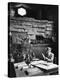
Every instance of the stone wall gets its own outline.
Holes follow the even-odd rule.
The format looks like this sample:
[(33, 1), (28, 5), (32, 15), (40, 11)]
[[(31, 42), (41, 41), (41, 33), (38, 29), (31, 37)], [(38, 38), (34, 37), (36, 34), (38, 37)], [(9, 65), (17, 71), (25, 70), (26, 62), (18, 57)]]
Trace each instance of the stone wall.
[[(14, 33), (14, 31), (17, 35), (18, 38), (21, 33), (23, 35), (21, 36), (26, 36), (26, 38), (28, 34), (29, 38), (35, 40), (36, 39), (36, 35), (43, 36), (45, 38), (51, 38), (52, 37), (53, 27), (53, 21), (43, 20), (37, 20), (33, 18), (31, 18), (23, 17), (24, 18), (20, 17), (18, 18), (12, 17), (10, 19), (10, 32), (11, 30), (12, 34), (16, 35)], [(16, 37), (15, 35), (15, 37), (14, 40)]]

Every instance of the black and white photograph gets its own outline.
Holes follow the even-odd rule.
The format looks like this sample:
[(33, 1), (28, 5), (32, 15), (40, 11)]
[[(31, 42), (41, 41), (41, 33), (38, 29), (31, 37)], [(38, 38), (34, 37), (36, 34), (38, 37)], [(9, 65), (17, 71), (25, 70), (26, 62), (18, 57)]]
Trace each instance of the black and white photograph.
[(58, 21), (59, 23), (58, 18), (59, 17), (58, 14), (59, 7), (58, 5), (46, 4), (28, 3), (12, 2), (8, 2), (8, 77), (12, 78), (19, 77), (25, 77), (40, 76), (44, 76), (59, 75), (59, 53), (58, 49), (59, 49), (58, 41), (58, 37), (59, 33), (58, 35), (59, 30)]

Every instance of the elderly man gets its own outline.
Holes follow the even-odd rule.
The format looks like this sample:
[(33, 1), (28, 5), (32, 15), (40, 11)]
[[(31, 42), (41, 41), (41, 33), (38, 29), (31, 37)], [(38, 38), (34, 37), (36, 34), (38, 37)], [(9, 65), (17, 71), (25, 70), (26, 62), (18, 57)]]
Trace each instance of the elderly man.
[(51, 52), (51, 48), (49, 47), (48, 46), (47, 51), (45, 56), (42, 52), (42, 55), (44, 59), (45, 60), (49, 62), (53, 62), (54, 56), (55, 55)]

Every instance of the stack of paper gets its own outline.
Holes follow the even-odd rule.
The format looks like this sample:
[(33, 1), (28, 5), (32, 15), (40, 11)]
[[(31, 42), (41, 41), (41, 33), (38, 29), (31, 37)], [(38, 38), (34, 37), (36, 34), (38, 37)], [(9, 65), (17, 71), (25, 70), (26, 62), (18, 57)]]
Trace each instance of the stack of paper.
[(58, 68), (58, 65), (51, 63), (45, 61), (39, 60), (41, 61), (33, 61), (31, 64), (37, 67), (47, 70), (55, 68)]

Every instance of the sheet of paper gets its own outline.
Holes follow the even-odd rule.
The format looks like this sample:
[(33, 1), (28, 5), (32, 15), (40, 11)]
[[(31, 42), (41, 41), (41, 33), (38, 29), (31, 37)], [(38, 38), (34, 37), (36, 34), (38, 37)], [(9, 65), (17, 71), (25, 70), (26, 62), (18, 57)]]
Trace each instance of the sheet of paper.
[(28, 65), (24, 62), (19, 62), (21, 63), (16, 63), (14, 64), (15, 68), (17, 65), (18, 67), (22, 67)]
[(35, 67), (39, 67), (47, 70), (55, 68), (59, 67), (58, 66), (58, 65), (48, 62), (41, 60), (37, 61), (30, 62), (32, 63), (30, 64), (37, 66)]
[(40, 59), (39, 61), (32, 61), (31, 64), (34, 65), (41, 63)]
[(58, 65), (54, 64), (48, 65), (50, 64), (45, 65), (47, 64), (38, 64), (34, 66), (39, 67), (43, 69), (50, 70), (48, 69), (58, 68)]

